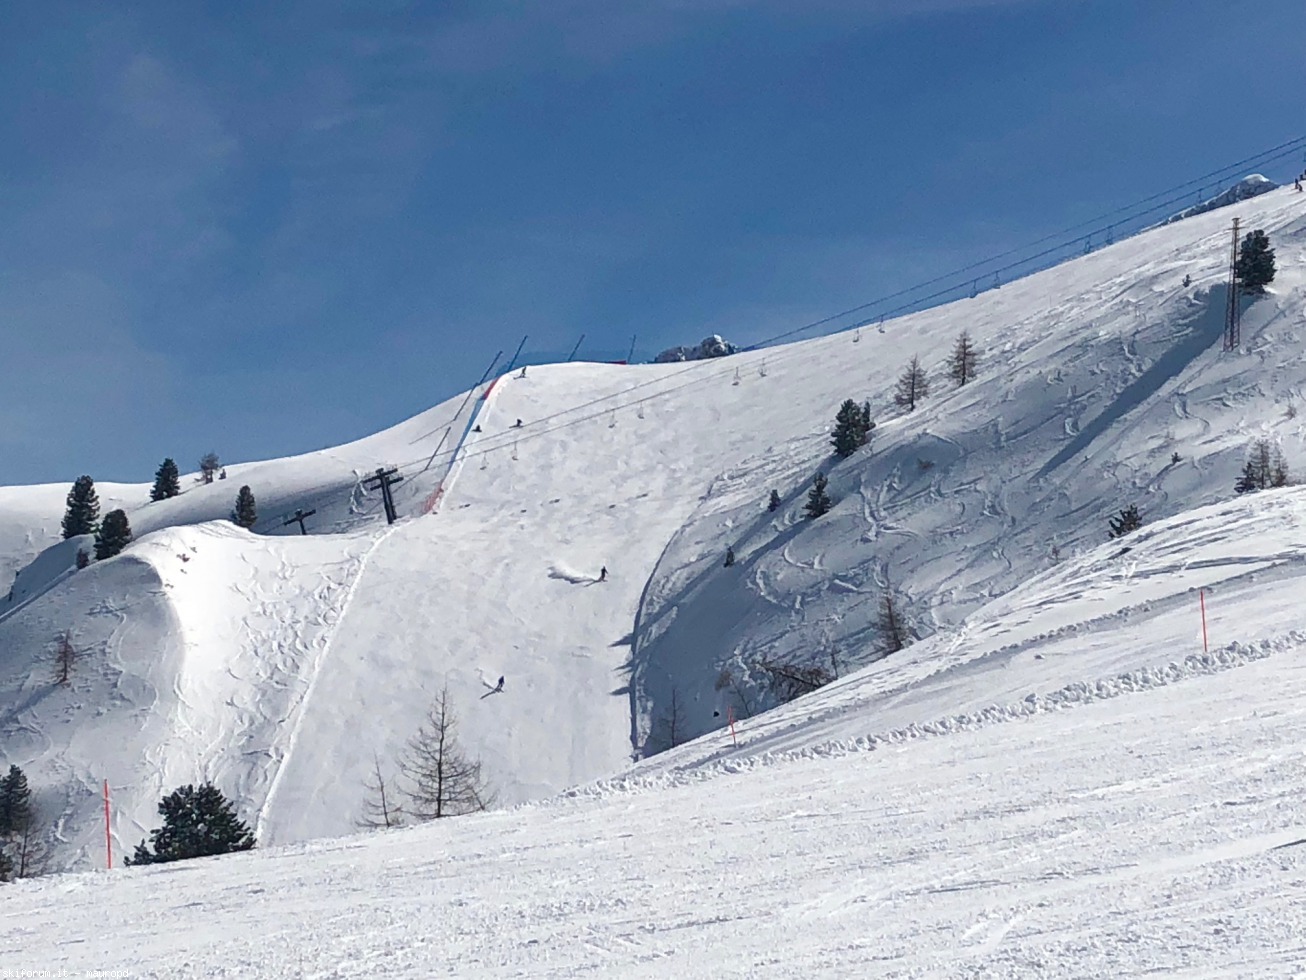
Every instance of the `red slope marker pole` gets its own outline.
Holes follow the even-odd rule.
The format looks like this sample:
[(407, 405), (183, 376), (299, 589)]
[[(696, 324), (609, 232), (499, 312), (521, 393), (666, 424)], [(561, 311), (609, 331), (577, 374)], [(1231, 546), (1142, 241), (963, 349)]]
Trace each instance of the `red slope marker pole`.
[(1199, 600), (1201, 612), (1204, 654), (1209, 652), (1207, 627), (1204, 594), (1204, 590), (1199, 589)]
[(735, 720), (733, 706), (728, 706), (728, 719), (733, 745), (737, 748), (737, 741), (735, 729)]
[(112, 857), (110, 827), (110, 797), (107, 779), (103, 781), (103, 793), (105, 828), (106, 856), (106, 868), (112, 870)]

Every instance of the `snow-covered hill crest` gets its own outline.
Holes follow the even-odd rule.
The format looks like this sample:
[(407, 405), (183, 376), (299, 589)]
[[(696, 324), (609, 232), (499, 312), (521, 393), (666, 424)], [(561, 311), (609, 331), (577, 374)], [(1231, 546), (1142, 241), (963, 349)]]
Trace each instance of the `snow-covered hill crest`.
[[(137, 541), (119, 557), (70, 574), (63, 544), (23, 576), (45, 584), (0, 609), (0, 701), (8, 704), (0, 762), (21, 764), (60, 815), (66, 862), (93, 860), (99, 782), (109, 779), (117, 802), (117, 846), (142, 837), (162, 789), (214, 778), (271, 844), (350, 832), (361, 813), (364, 781), (378, 760), (389, 767), (440, 689), (448, 686), (464, 739), (508, 805), (612, 775), (656, 745), (673, 696), (685, 714), (675, 742), (766, 705), (750, 665), (761, 659), (828, 662), (842, 675), (882, 657), (875, 620), (888, 593), (923, 641), (860, 677), (906, 676), (892, 728), (924, 723), (1003, 696), (996, 671), (976, 670), (957, 686), (918, 700), (912, 690), (951, 662), (948, 641), (1034, 576), (1100, 545), (1112, 512), (1135, 503), (1149, 523), (1228, 498), (1250, 438), (1264, 436), (1281, 444), (1290, 462), (1306, 458), (1293, 406), (1306, 382), (1303, 197), (1278, 191), (1151, 232), (968, 300), (855, 332), (713, 360), (632, 367), (570, 363), (510, 374), (365, 441), (292, 459), (228, 466), (228, 479), (149, 505), (146, 486), (105, 489), (103, 502), (126, 500)], [(1270, 293), (1245, 307), (1242, 352), (1219, 352), (1229, 214), (1270, 232), (1282, 270)], [(24, 526), (0, 540), (15, 567), (53, 543), (66, 487), (0, 491), (0, 508)], [(843, 462), (830, 457), (829, 425), (844, 398), (869, 401), (878, 424), (871, 445)], [(52, 690), (45, 670), (51, 642), (65, 630), (88, 655), (69, 686)], [(909, 414), (893, 405), (894, 380), (916, 354), (934, 382), (931, 395)], [(960, 388), (943, 377), (947, 350), (965, 328), (982, 354), (976, 380)], [(389, 527), (363, 477), (397, 466), (399, 522)], [(223, 522), (239, 485), (253, 486), (263, 520), (251, 535)], [(807, 486), (816, 472), (829, 475), (834, 511), (814, 522), (801, 514)], [(317, 509), (306, 536), (283, 520), (296, 509)], [(1053, 670), (1047, 692), (1084, 678)], [(818, 737), (794, 720), (793, 746)], [(481, 698), (503, 676), (504, 694)]]

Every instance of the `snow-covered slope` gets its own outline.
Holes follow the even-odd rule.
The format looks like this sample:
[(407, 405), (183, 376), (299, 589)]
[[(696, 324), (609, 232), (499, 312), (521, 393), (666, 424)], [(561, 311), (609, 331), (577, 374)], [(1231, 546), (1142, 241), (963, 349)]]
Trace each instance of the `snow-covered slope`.
[[(1306, 969), (1302, 726), (1306, 721), (1305, 639), (1296, 598), (1306, 566), (1306, 491), (1292, 487), (1201, 509), (1135, 533), (1128, 553), (1113, 543), (1066, 561), (971, 615), (965, 626), (737, 728), (738, 747), (721, 731), (642, 763), (631, 773), (546, 802), (404, 830), (186, 863), (24, 882), (7, 889), (5, 961), (10, 969), (119, 970), (137, 977), (363, 976), (765, 976), (1120, 978), (1128, 976), (1291, 977)], [(1210, 652), (1203, 654), (1197, 589), (1207, 590)]]
[[(1227, 498), (1249, 438), (1263, 434), (1282, 442), (1290, 463), (1300, 458), (1302, 428), (1287, 412), (1303, 382), (1303, 197), (1281, 190), (1142, 235), (979, 297), (856, 332), (689, 365), (531, 367), (357, 444), (287, 460), (228, 467), (229, 479), (129, 511), (139, 540), (121, 556), (72, 575), (61, 569), (20, 605), (0, 606), (1, 761), (21, 764), (61, 819), (62, 860), (83, 867), (96, 861), (98, 780), (109, 778), (117, 801), (114, 834), (120, 848), (142, 837), (161, 787), (210, 777), (237, 800), (266, 843), (350, 832), (360, 814), (364, 781), (376, 758), (388, 765), (446, 683), (462, 721), (462, 737), (509, 805), (615, 773), (644, 752), (674, 690), (693, 734), (719, 726), (742, 694), (761, 706), (748, 664), (757, 658), (825, 657), (834, 649), (843, 672), (879, 658), (873, 623), (883, 592), (894, 592), (920, 635), (948, 634), (1051, 564), (1052, 544), (1068, 557), (1103, 540), (1107, 515), (1134, 502), (1149, 522)], [(1282, 271), (1271, 293), (1246, 307), (1241, 354), (1219, 353), (1228, 217), (1271, 233)], [(907, 677), (892, 728), (933, 721), (1009, 694), (988, 670), (938, 694), (924, 682), (952, 656), (937, 637), (888, 662)], [(872, 447), (832, 466), (829, 423), (844, 397), (869, 400), (879, 423)], [(25, 515), (48, 514), (0, 543), (24, 560), (55, 531), (65, 488), (17, 493)], [(892, 382), (915, 353), (935, 378), (935, 394), (908, 416), (892, 407)], [(388, 528), (357, 479), (384, 464), (400, 467), (399, 522)], [(957, 391), (939, 376), (950, 345), (965, 327), (983, 354), (977, 381)], [(51, 689), (46, 648), (65, 629), (86, 654), (69, 688)], [(248, 535), (221, 523), (240, 484), (253, 486), (267, 530), (293, 536)], [(804, 489), (817, 470), (829, 472), (836, 509), (815, 524), (799, 520)], [(294, 507), (318, 509), (308, 539), (279, 524)], [(1084, 677), (1055, 671), (1039, 679), (1049, 692)], [(784, 743), (789, 748), (835, 736), (814, 727)], [(771, 487), (786, 499), (775, 515), (764, 510)], [(146, 486), (113, 493), (145, 501)], [(505, 693), (481, 698), (502, 674)], [(721, 568), (728, 543), (740, 561)]]

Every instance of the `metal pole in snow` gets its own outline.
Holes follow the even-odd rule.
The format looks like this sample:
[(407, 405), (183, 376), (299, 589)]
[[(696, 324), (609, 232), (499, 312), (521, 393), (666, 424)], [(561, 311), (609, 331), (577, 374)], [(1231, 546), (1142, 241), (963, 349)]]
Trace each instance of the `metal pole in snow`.
[(112, 870), (112, 857), (110, 823), (110, 795), (107, 779), (103, 780), (103, 795), (105, 826), (106, 862), (106, 869)]
[(737, 748), (737, 739), (735, 729), (735, 719), (732, 705), (728, 707), (728, 719), (733, 745)]
[(1201, 613), (1204, 653), (1209, 652), (1207, 627), (1204, 594), (1204, 589), (1199, 589), (1199, 600)]

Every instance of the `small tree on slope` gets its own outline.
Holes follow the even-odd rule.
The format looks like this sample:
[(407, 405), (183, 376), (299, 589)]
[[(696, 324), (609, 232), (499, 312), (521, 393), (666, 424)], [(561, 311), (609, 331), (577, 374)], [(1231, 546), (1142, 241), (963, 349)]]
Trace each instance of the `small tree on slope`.
[(768, 504), (768, 512), (775, 512), (781, 506), (782, 502), (780, 496), (776, 490), (771, 489)]
[(866, 443), (870, 430), (865, 412), (851, 399), (847, 399), (842, 404), (837, 414), (831, 440), (836, 455), (842, 458), (850, 457), (859, 448)]
[(178, 467), (172, 458), (165, 458), (156, 472), (154, 484), (151, 491), (150, 499), (155, 502), (177, 496), (180, 492), (180, 480)]
[(231, 516), (232, 521), (239, 526), (246, 529), (251, 529), (257, 521), (257, 515), (255, 499), (249, 486), (245, 485), (240, 488), (236, 501), (235, 508)]
[(199, 462), (202, 483), (211, 484), (213, 481), (214, 475), (221, 467), (220, 459), (217, 453), (210, 451), (202, 456)]
[(1265, 439), (1256, 439), (1249, 450), (1248, 459), (1240, 476), (1234, 486), (1235, 492), (1240, 494), (1287, 485), (1289, 479), (1287, 467), (1280, 450)]
[(882, 599), (879, 629), (887, 653), (895, 653), (901, 651), (907, 644), (907, 633), (891, 593), (885, 593)]
[(805, 510), (806, 516), (813, 519), (818, 518), (828, 512), (832, 506), (832, 502), (826, 491), (828, 480), (823, 474), (818, 473), (814, 479), (813, 484), (809, 492)]
[(98, 528), (99, 518), (99, 502), (92, 478), (85, 474), (76, 480), (66, 499), (67, 510), (62, 522), (62, 535), (65, 540), (84, 534), (94, 534)]
[(1118, 516), (1109, 519), (1109, 539), (1116, 539), (1124, 536), (1141, 527), (1143, 523), (1140, 516), (1136, 505), (1131, 505), (1120, 510)]
[(1241, 289), (1250, 293), (1264, 293), (1264, 287), (1274, 280), (1276, 272), (1274, 251), (1265, 232), (1260, 228), (1247, 234), (1241, 244), (1235, 270), (1235, 275)]
[(17, 765), (11, 765), (8, 772), (0, 781), (0, 882), (37, 875), (43, 870), (47, 849), (39, 834), (38, 819), (25, 774)]
[(924, 371), (921, 367), (917, 355), (913, 357), (907, 368), (898, 380), (894, 399), (896, 404), (905, 408), (908, 412), (913, 411), (919, 401), (929, 394), (929, 383)]
[(398, 802), (393, 782), (386, 781), (378, 758), (374, 754), (374, 767), (373, 774), (364, 784), (366, 794), (363, 803), (363, 815), (357, 824), (361, 827), (376, 829), (399, 827), (403, 825), (403, 812)]
[(428, 713), (426, 721), (409, 741), (400, 764), (400, 771), (409, 784), (405, 789), (409, 802), (404, 811), (422, 821), (451, 817), (487, 809), (494, 799), (483, 781), (480, 761), (471, 760), (462, 753), (456, 738), (456, 719), (446, 686), (440, 692)]
[(949, 376), (960, 386), (964, 385), (973, 379), (976, 370), (978, 355), (968, 331), (963, 330), (956, 340), (949, 362), (948, 368)]
[(97, 534), (95, 544), (95, 556), (97, 560), (103, 560), (119, 554), (132, 540), (132, 533), (124, 510), (118, 509), (107, 514), (102, 525)]
[(161, 863), (246, 850), (255, 847), (255, 838), (246, 825), (238, 819), (230, 802), (210, 782), (197, 787), (190, 785), (182, 786), (161, 800), (157, 809), (164, 819), (164, 826), (150, 833), (149, 846), (144, 842), (138, 844), (134, 854), (126, 863), (132, 865)]

